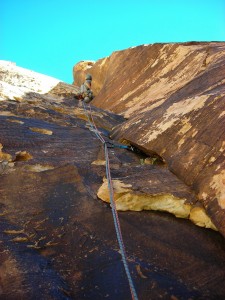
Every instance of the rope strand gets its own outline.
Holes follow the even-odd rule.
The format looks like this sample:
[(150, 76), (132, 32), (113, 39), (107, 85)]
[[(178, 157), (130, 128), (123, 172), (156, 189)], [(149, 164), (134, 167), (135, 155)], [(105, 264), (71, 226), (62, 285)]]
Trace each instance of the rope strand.
[(101, 134), (98, 130), (94, 122), (91, 109), (90, 104), (89, 106), (90, 110), (90, 114), (92, 121), (92, 123), (89, 116), (89, 115), (87, 111), (86, 106), (84, 102), (85, 101), (82, 101), (83, 107), (89, 123), (92, 129), (92, 130), (96, 135), (99, 140), (100, 140), (104, 145), (105, 141)]
[[(124, 244), (118, 215), (116, 208), (116, 205), (114, 197), (113, 184), (111, 176), (109, 160), (109, 154), (107, 145), (105, 140), (97, 128), (94, 121), (92, 113), (91, 107), (89, 104), (90, 118), (89, 116), (84, 101), (82, 101), (84, 110), (87, 117), (92, 130), (100, 141), (104, 144), (104, 148), (106, 165), (106, 175), (108, 183), (108, 187), (109, 191), (110, 201), (115, 229), (118, 242), (122, 259), (125, 271), (128, 281), (132, 298), (132, 300), (138, 300), (138, 298), (130, 272), (128, 263)], [(90, 119), (91, 116), (91, 121)]]

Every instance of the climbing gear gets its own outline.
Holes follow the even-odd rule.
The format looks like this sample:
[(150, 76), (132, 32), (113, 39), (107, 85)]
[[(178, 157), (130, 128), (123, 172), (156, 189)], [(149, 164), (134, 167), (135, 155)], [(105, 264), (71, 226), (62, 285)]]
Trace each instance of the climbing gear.
[(87, 103), (93, 100), (94, 96), (93, 98), (93, 93), (91, 89), (90, 90), (90, 86), (87, 85), (87, 82), (91, 83), (91, 80), (86, 80), (85, 83), (82, 84), (80, 88), (80, 94), (82, 98), (83, 98), (86, 103)]
[(116, 144), (111, 142), (106, 142), (107, 147), (110, 148), (115, 148), (128, 149), (128, 146), (120, 144)]
[(126, 149), (131, 151), (134, 152), (134, 148), (131, 146), (120, 144), (118, 144), (110, 142), (106, 142), (108, 148), (117, 148)]
[[(91, 106), (89, 105), (90, 118), (86, 109), (86, 105), (83, 100), (83, 107), (89, 123), (92, 130), (104, 146), (105, 157), (106, 163), (106, 175), (108, 183), (108, 187), (109, 191), (110, 201), (114, 223), (117, 238), (123, 263), (131, 292), (132, 300), (138, 300), (137, 294), (134, 285), (129, 268), (129, 266), (127, 260), (125, 248), (122, 235), (118, 214), (116, 209), (116, 205), (114, 197), (113, 184), (111, 176), (110, 168), (109, 159), (108, 145), (114, 145), (111, 143), (106, 142), (100, 132), (95, 125), (92, 113)], [(121, 146), (128, 147), (124, 145), (123, 145)]]
[(130, 151), (134, 152), (138, 154), (142, 153), (141, 152), (139, 149), (132, 147), (134, 146), (129, 145), (125, 145), (111, 142), (106, 142), (108, 148), (117, 148), (126, 149)]

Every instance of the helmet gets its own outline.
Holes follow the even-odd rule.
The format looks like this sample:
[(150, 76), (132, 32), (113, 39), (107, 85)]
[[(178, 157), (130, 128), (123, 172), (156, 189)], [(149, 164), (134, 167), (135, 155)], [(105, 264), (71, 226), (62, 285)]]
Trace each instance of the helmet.
[(87, 74), (86, 76), (86, 80), (92, 80), (92, 78), (91, 74)]

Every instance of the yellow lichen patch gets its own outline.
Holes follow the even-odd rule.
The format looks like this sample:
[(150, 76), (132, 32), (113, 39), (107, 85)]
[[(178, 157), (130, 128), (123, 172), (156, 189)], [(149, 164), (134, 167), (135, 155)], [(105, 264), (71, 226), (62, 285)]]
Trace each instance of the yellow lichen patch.
[(105, 160), (96, 160), (91, 163), (93, 165), (105, 166), (106, 162)]
[(35, 110), (34, 109), (30, 109), (25, 112), (29, 115), (34, 115), (35, 114)]
[(24, 233), (24, 230), (4, 230), (4, 233), (13, 235), (16, 234), (20, 234)]
[[(87, 112), (86, 114), (85, 111), (82, 109), (80, 108), (76, 108), (72, 110), (71, 109), (71, 113), (72, 113), (78, 117), (78, 118), (86, 121), (90, 120), (88, 118)], [(101, 113), (95, 112), (97, 111), (92, 111), (91, 113), (94, 118), (96, 117), (103, 118), (103, 114)]]
[(214, 157), (212, 157), (209, 159), (209, 163), (211, 163), (215, 161), (217, 159)]
[[(143, 142), (149, 142), (157, 138), (157, 137), (168, 129), (175, 125), (175, 123), (181, 119), (184, 115), (189, 113), (193, 111), (196, 111), (204, 107), (206, 100), (207, 102), (208, 96), (206, 95), (203, 95), (199, 96), (188, 98), (182, 101), (178, 102), (175, 103), (168, 108), (160, 121), (156, 121), (152, 124), (155, 128), (155, 130), (151, 131), (143, 137), (142, 143)], [(189, 129), (187, 127), (185, 130)]]
[(56, 242), (50, 241), (46, 243), (45, 246), (45, 247), (49, 247), (56, 246), (60, 243), (58, 242)]
[(148, 158), (144, 159), (144, 164), (150, 164), (151, 165), (156, 163), (158, 158), (156, 157), (146, 157)]
[[(159, 70), (153, 73), (158, 78), (157, 82), (153, 81), (155, 77), (147, 76), (143, 83), (138, 85), (137, 89), (133, 89), (133, 95), (131, 95), (132, 100), (128, 104), (127, 109), (125, 114), (125, 118), (129, 118), (135, 111), (140, 111), (144, 112), (148, 109), (148, 105), (145, 104), (145, 109), (141, 109), (148, 98), (149, 98), (148, 104), (150, 103), (152, 99), (156, 100), (164, 98), (164, 99), (168, 99), (173, 92), (178, 90), (198, 74), (204, 58), (204, 54), (200, 53), (193, 59), (191, 64), (186, 64), (186, 67), (182, 68), (172, 76), (172, 81), (171, 79), (170, 72), (176, 68), (185, 58), (187, 51), (187, 49), (180, 47), (170, 57), (170, 59), (167, 59), (163, 52), (160, 51), (160, 61), (166, 60), (166, 64), (161, 65), (161, 68), (156, 68)], [(154, 60), (144, 67), (139, 75), (139, 76), (154, 65), (155, 61)], [(130, 94), (126, 94), (120, 98), (120, 102), (130, 96)], [(138, 97), (134, 97), (135, 91)], [(187, 78), (186, 74), (190, 75)], [(139, 93), (144, 90), (141, 94)]]
[(28, 153), (30, 152), (24, 151), (18, 151), (20, 152), (16, 152), (16, 157), (14, 161), (26, 161), (31, 159), (34, 157), (30, 154)]
[(88, 121), (88, 117), (84, 114), (80, 113), (81, 114), (76, 114), (76, 117), (82, 120), (87, 121)]
[(210, 184), (210, 187), (215, 190), (216, 194), (216, 196), (219, 206), (223, 209), (225, 209), (225, 170), (223, 170), (220, 174), (214, 175)]
[(54, 249), (50, 248), (45, 248), (40, 250), (41, 255), (46, 257), (51, 255), (55, 254), (56, 251)]
[(8, 214), (8, 211), (3, 211), (5, 212), (0, 213), (0, 217), (5, 216)]
[(220, 119), (221, 117), (225, 116), (225, 109), (219, 116)]
[(47, 135), (51, 135), (54, 133), (50, 130), (49, 130), (41, 128), (30, 127), (29, 129), (34, 132), (35, 132)]
[(19, 96), (13, 96), (14, 100), (18, 101), (19, 102), (23, 101), (23, 98)]
[(8, 122), (16, 123), (20, 124), (24, 124), (24, 122), (16, 119), (7, 119)]
[(36, 244), (32, 245), (27, 245), (27, 248), (36, 249), (37, 250), (41, 249), (41, 247), (36, 245)]
[(206, 200), (208, 196), (207, 193), (203, 192), (202, 195), (202, 199), (205, 200)]
[(192, 126), (189, 122), (190, 119), (189, 118), (185, 118), (181, 121), (182, 123), (182, 127), (179, 131), (178, 134), (184, 135), (184, 134), (192, 128)]
[(76, 115), (83, 114), (84, 114), (84, 112), (83, 108), (81, 108), (77, 107), (79, 108), (74, 108), (71, 112)]
[(0, 162), (2, 160), (11, 161), (12, 160), (12, 156), (10, 154), (3, 152), (2, 151), (3, 146), (4, 145), (0, 144)]
[[(179, 131), (178, 134), (182, 135), (183, 136), (192, 128), (192, 126), (189, 122), (190, 119), (189, 118), (185, 118), (180, 122), (182, 123), (182, 127)], [(186, 139), (185, 137), (183, 137), (182, 137), (178, 143), (178, 146), (179, 148), (185, 143)]]
[[(131, 185), (127, 185), (122, 182), (119, 180), (113, 180), (113, 184), (114, 194), (116, 198), (119, 195), (117, 194), (122, 194), (131, 191), (131, 189), (128, 189), (132, 186)], [(108, 183), (106, 179), (104, 179), (104, 181), (102, 185), (99, 189), (97, 193), (97, 196), (104, 201), (109, 202), (110, 202), (109, 192), (108, 187)]]
[(195, 207), (193, 208), (192, 208), (190, 213), (190, 217), (189, 217), (192, 222), (201, 227), (210, 228), (214, 230), (217, 230), (216, 226), (214, 225), (204, 209), (205, 208), (199, 207)]
[[(187, 218), (189, 215), (191, 206), (189, 204), (185, 204), (185, 199), (181, 199), (174, 196), (170, 194), (152, 195), (144, 194), (138, 194), (132, 193), (132, 190), (130, 189), (131, 185), (125, 184), (118, 180), (113, 180), (114, 196), (116, 202), (116, 206), (117, 210), (125, 211), (130, 210), (134, 211), (151, 210), (165, 211), (173, 214), (178, 217), (183, 218)], [(101, 199), (106, 202), (110, 202), (108, 187), (107, 181), (105, 181), (99, 189), (97, 195)]]
[[(75, 114), (85, 113), (86, 114), (82, 106), (82, 108), (77, 107), (79, 108), (75, 108), (71, 111)], [(91, 109), (91, 113), (94, 117), (98, 117), (102, 118), (103, 117), (103, 113), (92, 110)], [(88, 108), (88, 112), (90, 109), (91, 108)]]
[(54, 167), (50, 165), (44, 165), (38, 164), (34, 165), (30, 165), (25, 168), (32, 172), (41, 172), (49, 170), (54, 169)]
[[(147, 194), (134, 192), (131, 188), (132, 186), (128, 184), (124, 184), (121, 180), (113, 180), (114, 197), (116, 204), (116, 209), (121, 211), (125, 211), (130, 210), (135, 211), (150, 210), (168, 212), (174, 215), (179, 218), (183, 218), (190, 219), (194, 223), (199, 226), (213, 229), (217, 230), (215, 226), (205, 212), (204, 208), (200, 207), (194, 207), (190, 204), (186, 203), (186, 198), (178, 198), (173, 195), (168, 193), (160, 194)], [(105, 179), (103, 183), (99, 189), (97, 195), (100, 199), (104, 201), (109, 203), (110, 201), (108, 186), (108, 183)]]
[(192, 133), (192, 138), (194, 138), (198, 132), (198, 130), (194, 129)]
[(146, 276), (142, 273), (140, 265), (136, 265), (136, 268), (137, 272), (141, 278), (145, 279), (149, 278)]
[(56, 106), (52, 106), (51, 108), (56, 111), (60, 113), (67, 113), (67, 111), (62, 107), (57, 106), (56, 108)]
[(200, 95), (202, 96), (197, 96), (188, 98), (179, 102), (177, 102), (172, 105), (167, 109), (166, 113), (166, 117), (173, 116), (171, 115), (178, 116), (182, 116), (192, 111), (196, 111), (202, 108), (208, 98), (208, 95)]
[(178, 146), (179, 148), (184, 144), (185, 140), (185, 138), (181, 138), (179, 142), (178, 141)]
[(220, 149), (219, 150), (220, 152), (224, 152), (225, 148), (225, 141), (223, 141)]
[(13, 238), (12, 241), (17, 242), (27, 242), (28, 240), (28, 238), (26, 237), (15, 237), (17, 238)]
[(116, 200), (116, 205), (117, 209), (122, 211), (131, 210), (135, 211), (150, 210), (163, 211), (171, 213), (180, 218), (188, 218), (190, 211), (190, 205), (186, 204), (184, 199), (177, 198), (170, 194), (156, 195), (135, 194), (131, 193), (124, 193), (126, 194), (117, 195)]
[(8, 111), (0, 111), (0, 115), (5, 116), (15, 116), (12, 112)]

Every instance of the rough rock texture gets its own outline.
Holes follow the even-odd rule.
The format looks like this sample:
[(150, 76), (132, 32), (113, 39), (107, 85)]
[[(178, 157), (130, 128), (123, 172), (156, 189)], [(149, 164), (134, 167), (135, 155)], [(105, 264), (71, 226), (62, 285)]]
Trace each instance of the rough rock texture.
[[(76, 99), (49, 94), (41, 94), (35, 91), (26, 93), (16, 100), (6, 85), (1, 91), (5, 99), (0, 102), (0, 257), (0, 299), (19, 299), (131, 299), (129, 289), (116, 239), (110, 206), (97, 198), (97, 194), (101, 187), (105, 172), (103, 147), (87, 121), (89, 116)], [(218, 232), (196, 226), (191, 222), (163, 212), (143, 211), (141, 212), (119, 212), (119, 216), (130, 268), (139, 299), (223, 299), (225, 295), (224, 279), (225, 275), (225, 246), (224, 239)], [(196, 205), (197, 201), (192, 191), (159, 160), (155, 162), (155, 157), (147, 157), (141, 153), (137, 154), (123, 149), (111, 148), (110, 153), (110, 162), (113, 179), (122, 182), (122, 188), (132, 189), (136, 196), (161, 196), (165, 200), (165, 194), (170, 199), (174, 197), (178, 204), (185, 207)], [(111, 129), (125, 121), (123, 117), (92, 107), (95, 122), (107, 141)], [(13, 82), (14, 72), (9, 68), (7, 78), (11, 78), (11, 85), (16, 93), (20, 88), (20, 82)], [(24, 79), (23, 85), (29, 88), (28, 79), (23, 73), (20, 80)]]
[(89, 71), (98, 82), (97, 87), (102, 87), (93, 103), (97, 106), (123, 115), (128, 120), (114, 129), (113, 137), (118, 139), (125, 140), (136, 146), (148, 154), (156, 153), (165, 161), (169, 169), (193, 190), (220, 232), (225, 235), (225, 125), (225, 80), (224, 76), (225, 62), (225, 43), (211, 43), (158, 44), (132, 48), (114, 53), (104, 60), (97, 61)]

